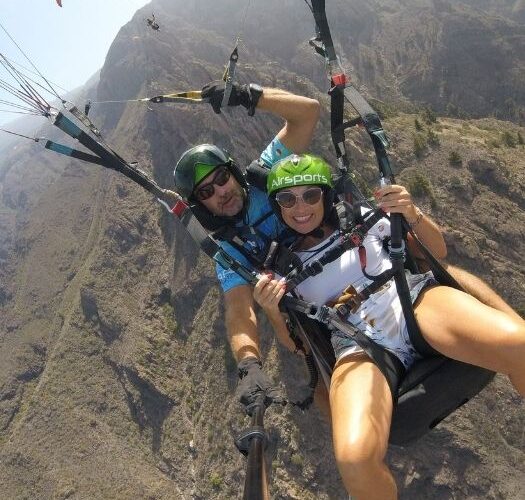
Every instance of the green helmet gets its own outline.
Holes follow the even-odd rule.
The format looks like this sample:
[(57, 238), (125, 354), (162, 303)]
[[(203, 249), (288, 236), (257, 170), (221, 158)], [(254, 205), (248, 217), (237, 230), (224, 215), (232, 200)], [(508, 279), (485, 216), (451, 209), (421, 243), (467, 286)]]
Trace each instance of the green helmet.
[(267, 192), (269, 196), (281, 189), (289, 187), (305, 185), (320, 185), (329, 188), (333, 187), (332, 175), (328, 164), (321, 158), (310, 154), (296, 155), (295, 154), (282, 159), (273, 166), (267, 178)]
[[(174, 179), (177, 192), (186, 199), (190, 198), (196, 186), (217, 167), (223, 165), (228, 165), (230, 168), (235, 165), (228, 152), (214, 145), (208, 144), (202, 144), (185, 151), (177, 163), (174, 170)], [(232, 172), (237, 178), (237, 172)]]

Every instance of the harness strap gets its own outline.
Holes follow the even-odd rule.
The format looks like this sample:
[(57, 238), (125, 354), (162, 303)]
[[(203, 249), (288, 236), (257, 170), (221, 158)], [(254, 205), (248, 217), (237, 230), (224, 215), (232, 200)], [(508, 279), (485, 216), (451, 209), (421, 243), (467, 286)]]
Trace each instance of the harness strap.
[(374, 282), (360, 291), (357, 291), (353, 285), (349, 285), (342, 293), (342, 295), (330, 303), (329, 305), (341, 315), (347, 316), (351, 313), (355, 313), (362, 303), (368, 299), (372, 294), (376, 293), (392, 279), (393, 275), (392, 274), (387, 279)]
[(315, 360), (315, 357), (311, 350), (307, 352), (301, 339), (295, 330), (296, 322), (292, 321), (291, 316), (287, 323), (287, 327), (291, 338), (295, 345), (295, 353), (302, 352), (307, 366), (310, 378), (308, 385), (309, 392), (303, 400), (290, 403), (304, 411), (310, 407), (314, 399), (315, 389), (317, 385), (319, 377), (319, 374)]
[(464, 289), (443, 266), (434, 256), (420, 240), (411, 228), (407, 221), (403, 220), (404, 227), (407, 231), (411, 235), (419, 250), (424, 254), (425, 258), (429, 263), (435, 278), (440, 284), (443, 284), (459, 290), (465, 291)]
[(201, 91), (186, 91), (184, 92), (172, 93), (170, 94), (155, 96), (154, 97), (141, 99), (141, 101), (149, 102), (154, 103), (175, 103), (198, 104), (202, 104), (210, 101), (208, 98), (202, 98), (202, 94)]
[(266, 192), (267, 189), (266, 182), (268, 175), (269, 169), (260, 158), (251, 162), (246, 168), (246, 179), (249, 184), (256, 187), (263, 192)]
[(405, 368), (399, 359), (392, 353), (375, 342), (358, 329), (354, 327), (342, 318), (336, 310), (327, 306), (319, 306), (294, 297), (286, 296), (282, 300), (285, 307), (298, 312), (305, 314), (309, 317), (327, 325), (331, 328), (336, 329), (350, 336), (376, 364), (385, 377), (389, 385), (394, 402), (397, 398), (397, 390), (399, 383), (405, 372)]
[[(164, 196), (163, 190), (151, 179), (143, 172), (133, 167), (124, 160), (116, 153), (85, 132), (72, 121), (59, 111), (53, 123), (64, 132), (74, 138), (100, 158), (100, 162), (96, 163), (103, 166), (120, 172), (154, 195), (161, 201)], [(68, 154), (61, 151), (57, 151), (63, 154)]]
[[(286, 276), (287, 291), (291, 291), (308, 278), (316, 275), (322, 272), (325, 265), (335, 261), (346, 251), (357, 247), (361, 247), (368, 231), (381, 219), (385, 217), (384, 212), (380, 209), (376, 209), (366, 218), (362, 224), (352, 225), (341, 235), (339, 244), (333, 248), (329, 250), (318, 259), (308, 264), (302, 269), (296, 268)], [(341, 226), (348, 226), (346, 219)], [(338, 213), (343, 212), (342, 208)], [(346, 218), (346, 211), (344, 211), (345, 216)]]
[(50, 140), (47, 140), (44, 146), (45, 148), (60, 154), (85, 161), (95, 164), (99, 165), (103, 165), (103, 161), (100, 157), (78, 150), (72, 148), (68, 146), (63, 145)]
[[(204, 252), (224, 268), (233, 270), (249, 283), (254, 285), (257, 281), (257, 274), (244, 266), (226, 252), (212, 235), (207, 232), (187, 204), (181, 198), (173, 208), (169, 208), (165, 198), (164, 192), (156, 182), (151, 179), (143, 172), (137, 169), (122, 159), (119, 155), (85, 132), (62, 113), (58, 113), (53, 123), (64, 132), (77, 140), (96, 155), (96, 157), (85, 153), (59, 146), (52, 142), (49, 148), (57, 152), (89, 161), (120, 172), (156, 196), (159, 201), (173, 214), (178, 217), (194, 240)], [(85, 120), (90, 121), (86, 116)]]
[[(220, 240), (226, 241), (235, 248), (251, 263), (254, 268), (261, 269), (268, 269), (277, 273), (282, 276), (286, 275), (293, 269), (302, 264), (299, 258), (284, 245), (278, 241), (272, 240), (265, 234), (256, 228), (274, 213), (270, 210), (259, 217), (254, 223), (247, 226), (240, 227), (228, 225), (224, 225), (213, 233), (213, 236)], [(243, 237), (247, 229), (253, 235), (257, 235), (264, 243), (264, 247), (251, 250), (244, 245), (246, 241)]]
[[(343, 125), (342, 112), (345, 99), (359, 115), (360, 121), (367, 131), (371, 139), (382, 178), (389, 184), (395, 181), (386, 151), (389, 141), (383, 129), (378, 115), (352, 84), (346, 75), (337, 57), (331, 36), (325, 12), (325, 0), (312, 0), (312, 11), (316, 24), (317, 37), (312, 44), (318, 53), (324, 56), (327, 61), (327, 68), (332, 86), (330, 90), (332, 109), (332, 137), (342, 173), (348, 169), (348, 158), (346, 154), (344, 143), (344, 130), (349, 126), (356, 124), (356, 120)], [(422, 349), (424, 353), (429, 351), (419, 329), (415, 317), (404, 270), (404, 260), (403, 217), (399, 214), (391, 214), (391, 237), (390, 258), (398, 292), (409, 334), (417, 350)]]
[(351, 85), (350, 80), (345, 73), (341, 65), (334, 46), (325, 10), (325, 0), (312, 0), (310, 8), (315, 22), (316, 36), (309, 41), (310, 44), (318, 54), (325, 58), (327, 71), (331, 84), (329, 92), (331, 103), (331, 135), (338, 162), (338, 166), (341, 173), (341, 180), (339, 193), (343, 193), (344, 199), (352, 203), (356, 200), (366, 199), (348, 174), (350, 164), (350, 160), (346, 149), (343, 122), (344, 113), (345, 85)]
[(225, 87), (222, 101), (221, 102), (221, 108), (227, 109), (228, 104), (230, 96), (232, 91), (233, 85), (233, 81), (235, 74), (236, 65), (238, 61), (238, 49), (236, 44), (233, 50), (230, 55), (228, 63), (222, 78), (225, 83)]

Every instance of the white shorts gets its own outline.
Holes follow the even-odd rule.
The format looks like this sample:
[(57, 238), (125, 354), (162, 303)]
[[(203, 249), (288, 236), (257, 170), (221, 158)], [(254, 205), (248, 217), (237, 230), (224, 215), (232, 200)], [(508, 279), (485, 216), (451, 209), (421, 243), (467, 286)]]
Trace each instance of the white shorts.
[[(418, 359), (423, 357), (414, 347), (410, 340), (400, 301), (393, 278), (386, 286), (370, 296), (360, 307), (356, 313), (348, 316), (347, 321), (377, 343), (393, 353), (407, 369)], [(334, 330), (331, 335), (331, 339), (337, 361), (351, 354), (363, 352), (362, 348), (347, 334), (340, 331)], [(406, 270), (407, 281), (410, 292), (412, 303), (414, 303), (422, 290), (428, 286), (438, 284), (431, 271), (423, 274), (412, 274)]]

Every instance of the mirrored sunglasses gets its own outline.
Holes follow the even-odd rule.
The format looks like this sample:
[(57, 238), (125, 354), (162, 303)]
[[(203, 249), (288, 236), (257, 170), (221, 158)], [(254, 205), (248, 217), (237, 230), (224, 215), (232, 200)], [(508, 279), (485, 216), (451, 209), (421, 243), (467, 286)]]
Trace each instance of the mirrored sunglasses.
[(218, 167), (214, 176), (212, 180), (205, 184), (200, 185), (194, 193), (194, 195), (198, 201), (203, 201), (210, 198), (214, 194), (215, 190), (214, 185), (221, 186), (225, 185), (228, 181), (230, 179), (231, 173), (227, 166), (223, 165)]
[(284, 208), (289, 209), (293, 207), (297, 204), (299, 199), (302, 198), (303, 202), (309, 205), (314, 205), (319, 202), (322, 196), (322, 188), (318, 187), (311, 187), (303, 192), (300, 196), (290, 191), (281, 191), (276, 194), (276, 200), (280, 207)]

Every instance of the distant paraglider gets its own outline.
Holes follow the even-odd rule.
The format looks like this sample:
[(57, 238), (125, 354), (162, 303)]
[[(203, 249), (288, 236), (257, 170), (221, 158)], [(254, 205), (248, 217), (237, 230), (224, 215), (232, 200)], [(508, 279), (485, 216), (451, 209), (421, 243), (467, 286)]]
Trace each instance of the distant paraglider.
[[(156, 15), (152, 14), (151, 18), (147, 18), (146, 21), (148, 26), (152, 28), (153, 30), (158, 31), (159, 31), (160, 27), (158, 23), (156, 21), (155, 16)], [(56, 0), (58, 1), (60, 0)]]
[(62, 7), (62, 0), (56, 0), (56, 4), (57, 3), (59, 7)]

